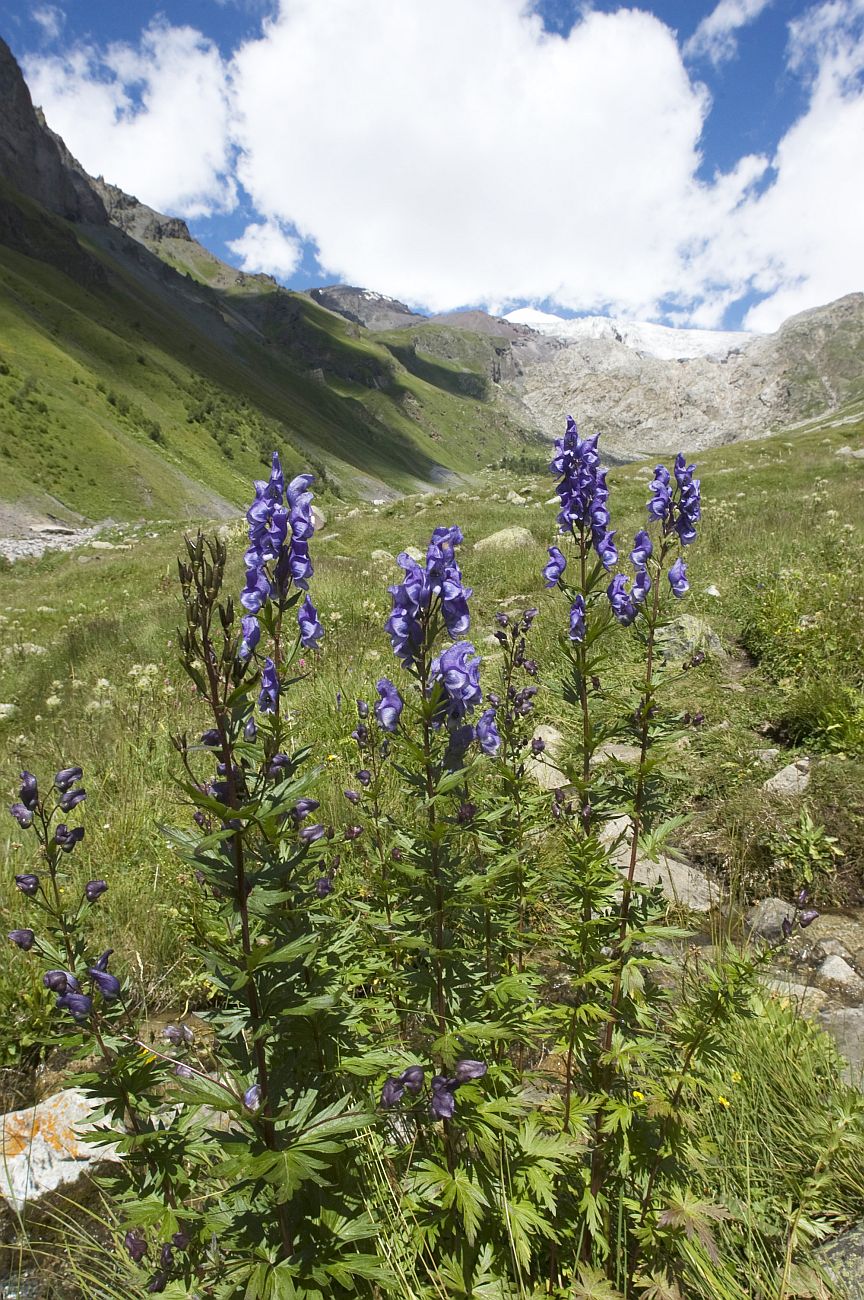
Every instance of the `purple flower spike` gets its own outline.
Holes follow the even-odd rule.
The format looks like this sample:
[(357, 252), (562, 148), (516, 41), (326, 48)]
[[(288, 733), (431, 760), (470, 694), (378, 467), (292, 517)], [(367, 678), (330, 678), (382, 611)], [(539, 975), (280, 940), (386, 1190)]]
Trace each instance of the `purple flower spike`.
[(24, 951), (28, 951), (32, 949), (35, 941), (35, 935), (33, 930), (24, 928), (26, 929), (17, 929), (8, 933), (8, 938), (20, 949)]
[(686, 567), (680, 555), (671, 567), (668, 574), (668, 579), (674, 596), (678, 599), (683, 597), (689, 589), (689, 584), (686, 577)]
[(108, 884), (103, 880), (94, 880), (89, 882), (85, 886), (85, 895), (88, 902), (93, 903), (103, 894), (108, 890)]
[(93, 967), (87, 970), (95, 986), (106, 1001), (112, 1001), (119, 998), (121, 990), (120, 981), (113, 975)]
[(548, 548), (549, 560), (542, 570), (542, 575), (545, 581), (545, 585), (550, 588), (559, 583), (567, 566), (567, 560), (559, 548), (553, 545)]
[(486, 1075), (488, 1068), (485, 1062), (469, 1059), (457, 1061), (454, 1072), (457, 1085), (481, 1078)]
[(57, 1008), (66, 1010), (75, 1020), (80, 1021), (86, 1020), (92, 1012), (92, 998), (84, 994), (76, 992), (68, 992), (57, 998)]
[(261, 687), (258, 699), (258, 708), (263, 713), (276, 713), (280, 690), (279, 680), (274, 661), (268, 657), (265, 661), (261, 679)]
[(247, 1089), (243, 1095), (243, 1104), (246, 1110), (254, 1114), (261, 1106), (262, 1091), (261, 1085), (256, 1083)]
[(21, 802), (16, 802), (10, 806), (9, 811), (22, 829), (26, 829), (30, 827), (33, 821), (33, 812), (29, 809)]
[(482, 700), (479, 678), (479, 659), (472, 644), (466, 641), (460, 641), (444, 650), (432, 663), (432, 677), (440, 682), (444, 690), (441, 721), (446, 720), (451, 731), (459, 727), (467, 713), (473, 710)]
[(126, 1249), (132, 1260), (136, 1263), (140, 1263), (147, 1251), (147, 1246), (146, 1242), (139, 1234), (137, 1230), (126, 1232), (124, 1239), (124, 1244)]
[(380, 697), (379, 701), (375, 706), (375, 714), (380, 727), (387, 732), (396, 732), (399, 720), (404, 707), (403, 701), (395, 685), (388, 678), (381, 678), (376, 684), (376, 689)]
[(32, 897), (38, 893), (39, 887), (39, 877), (35, 874), (30, 873), (15, 876), (15, 882), (18, 889), (27, 896)]

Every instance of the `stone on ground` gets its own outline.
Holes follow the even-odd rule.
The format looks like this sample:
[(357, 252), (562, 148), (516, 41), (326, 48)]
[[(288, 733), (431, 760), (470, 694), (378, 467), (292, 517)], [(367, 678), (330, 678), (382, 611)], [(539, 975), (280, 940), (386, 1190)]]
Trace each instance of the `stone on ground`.
[(509, 504), (519, 506), (526, 504), (526, 498), (520, 494), (513, 490), (509, 490), (506, 496), (506, 500)]
[(795, 913), (795, 906), (780, 898), (770, 897), (760, 901), (747, 912), (745, 919), (746, 924), (754, 936), (772, 942), (779, 940), (782, 936), (782, 924), (786, 917), (791, 921)]
[(696, 615), (684, 613), (680, 615), (669, 624), (657, 631), (657, 641), (666, 657), (670, 659), (685, 659), (700, 650), (720, 658), (726, 658), (726, 652), (719, 637), (707, 621)]
[(598, 748), (595, 754), (595, 763), (602, 764), (610, 759), (625, 764), (634, 764), (639, 762), (641, 755), (640, 747), (624, 743), (606, 742)]
[(8, 1113), (0, 1121), (0, 1197), (4, 1198), (19, 1212), (26, 1203), (62, 1186), (71, 1184), (85, 1171), (99, 1161), (115, 1158), (115, 1148), (108, 1144), (97, 1146), (82, 1142), (79, 1135), (91, 1127), (92, 1104), (80, 1089), (68, 1089), (48, 1098), (30, 1109)]
[(543, 790), (553, 790), (567, 786), (569, 782), (567, 776), (557, 765), (562, 750), (564, 739), (562, 734), (553, 726), (546, 724), (539, 724), (534, 731), (532, 739), (541, 739), (545, 745), (544, 751), (538, 755), (530, 754), (526, 761), (526, 774), (535, 781)]
[(500, 530), (474, 543), (474, 551), (512, 550), (527, 546), (534, 547), (536, 544), (532, 535), (527, 528), (516, 526), (512, 526)]
[(768, 793), (782, 797), (792, 797), (803, 794), (807, 789), (810, 779), (810, 769), (811, 763), (809, 758), (803, 758), (785, 767), (763, 783), (762, 789)]

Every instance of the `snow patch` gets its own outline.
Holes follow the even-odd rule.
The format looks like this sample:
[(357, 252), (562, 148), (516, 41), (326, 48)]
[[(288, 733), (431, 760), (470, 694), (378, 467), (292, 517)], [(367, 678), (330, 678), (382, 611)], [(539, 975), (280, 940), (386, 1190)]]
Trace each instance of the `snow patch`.
[(675, 328), (652, 323), (598, 316), (590, 316), (568, 319), (533, 308), (521, 308), (506, 314), (505, 319), (515, 324), (527, 326), (541, 333), (568, 341), (602, 339), (616, 341), (640, 353), (667, 360), (703, 357), (722, 357), (748, 344), (756, 336), (746, 332)]

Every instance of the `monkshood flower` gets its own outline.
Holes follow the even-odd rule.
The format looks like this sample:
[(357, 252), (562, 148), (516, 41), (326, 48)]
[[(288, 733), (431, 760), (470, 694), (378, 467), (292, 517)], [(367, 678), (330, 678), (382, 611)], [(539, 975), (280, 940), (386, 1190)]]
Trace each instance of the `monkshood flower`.
[(575, 598), (570, 610), (569, 639), (576, 643), (584, 642), (586, 630), (586, 607), (583, 595), (579, 593)]
[(375, 715), (380, 727), (387, 732), (395, 732), (398, 726), (400, 716), (403, 710), (404, 703), (395, 685), (387, 677), (377, 680), (376, 689), (380, 698), (379, 702), (375, 705)]
[(317, 800), (307, 797), (300, 798), (292, 809), (290, 815), (297, 825), (298, 824), (319, 808), (320, 804)]
[(260, 1108), (262, 1095), (261, 1085), (256, 1083), (248, 1088), (243, 1095), (243, 1105), (250, 1113), (254, 1113)]
[(75, 845), (83, 840), (85, 832), (83, 827), (77, 827), (70, 830), (65, 824), (61, 823), (55, 828), (54, 840), (64, 853), (71, 853), (74, 849)]
[(673, 508), (672, 503), (671, 477), (667, 468), (659, 464), (655, 469), (655, 476), (650, 485), (651, 497), (648, 503), (648, 510), (649, 518), (666, 522), (670, 520)]
[(674, 527), (683, 546), (693, 542), (696, 537), (695, 525), (701, 517), (700, 481), (693, 477), (695, 465), (687, 465), (683, 453), (679, 451), (674, 464), (674, 474), (679, 489), (678, 512)]
[(430, 1110), (434, 1119), (449, 1119), (453, 1117), (455, 1110), (455, 1090), (458, 1086), (457, 1079), (444, 1076), (434, 1076), (431, 1083), (432, 1094), (430, 1102)]
[(559, 548), (553, 545), (548, 548), (549, 559), (542, 572), (546, 586), (551, 588), (559, 582), (567, 566), (567, 560)]
[(612, 612), (615, 617), (623, 626), (627, 626), (634, 621), (637, 611), (637, 606), (629, 590), (629, 579), (621, 573), (615, 575), (607, 590), (607, 594)]
[(261, 632), (258, 619), (251, 614), (246, 614), (241, 619), (241, 630), (242, 638), (238, 656), (242, 662), (248, 661), (260, 640)]
[(59, 806), (64, 812), (68, 812), (72, 810), (86, 798), (86, 791), (82, 788), (78, 789), (69, 789), (60, 797)]
[(116, 1000), (120, 996), (121, 988), (119, 978), (109, 973), (94, 968), (89, 968), (88, 972), (95, 986), (106, 1001)]
[(77, 992), (68, 992), (57, 998), (56, 1008), (65, 1010), (76, 1020), (81, 1021), (86, 1020), (92, 1012), (92, 998), (87, 995)]
[(103, 894), (109, 889), (106, 881), (102, 880), (95, 880), (88, 882), (85, 886), (85, 895), (86, 899), (89, 903), (93, 903)]
[(455, 730), (467, 714), (483, 701), (479, 680), (480, 657), (476, 655), (473, 643), (460, 641), (444, 650), (432, 663), (432, 679), (441, 683), (444, 693), (442, 705), (442, 714), (451, 730)]
[(140, 1263), (147, 1251), (147, 1243), (139, 1234), (138, 1230), (126, 1232), (124, 1239), (124, 1245), (133, 1262)]
[(33, 811), (36, 809), (39, 799), (37, 778), (27, 770), (20, 773), (21, 784), (19, 792), (19, 799), (26, 809)]
[(313, 824), (312, 826), (306, 827), (301, 830), (298, 837), (303, 844), (309, 845), (323, 838), (326, 834), (326, 828), (321, 824)]
[(801, 928), (806, 928), (822, 915), (818, 910), (811, 908), (803, 911), (799, 914), (798, 920)]
[(307, 595), (298, 609), (297, 615), (301, 644), (306, 649), (317, 649), (318, 642), (324, 635), (324, 629), (319, 619), (317, 611), (311, 600)]
[(455, 548), (464, 539), (459, 527), (436, 527), (427, 549), (425, 569), (405, 551), (396, 557), (405, 574), (403, 581), (388, 588), (394, 602), (385, 624), (395, 654), (409, 671), (415, 668), (423, 636), (422, 619), (437, 601), (448, 634), (454, 638), (465, 634), (470, 626), (469, 599), (473, 590), (464, 585), (460, 568), (455, 557)]
[(280, 690), (279, 681), (274, 661), (268, 657), (265, 661), (261, 679), (261, 687), (258, 698), (258, 709), (264, 713), (276, 713)]
[(398, 1103), (406, 1091), (415, 1096), (421, 1091), (425, 1081), (425, 1072), (422, 1066), (414, 1065), (407, 1068), (397, 1077), (391, 1077), (386, 1080), (382, 1090), (380, 1105), (384, 1108), (388, 1108)]
[(182, 1023), (178, 1025), (172, 1024), (167, 1025), (163, 1031), (163, 1037), (170, 1043), (175, 1046), (180, 1046), (193, 1043), (194, 1035), (192, 1029), (187, 1025)]
[(689, 584), (686, 577), (686, 567), (680, 555), (671, 567), (668, 574), (668, 578), (673, 595), (678, 599), (682, 598), (689, 589)]
[(103, 971), (107, 970), (108, 961), (113, 953), (114, 949), (109, 949), (104, 951), (94, 964), (94, 967), (98, 970)]
[(644, 603), (651, 588), (652, 583), (647, 571), (643, 569), (637, 573), (633, 583), (632, 592), (632, 598), (637, 605)]
[(74, 766), (69, 768), (63, 769), (57, 772), (54, 779), (55, 786), (61, 794), (66, 792), (73, 785), (82, 779), (83, 772), (80, 767)]
[(21, 802), (16, 802), (11, 805), (9, 811), (22, 829), (27, 829), (32, 825), (33, 819), (33, 812), (29, 809)]
[(39, 879), (37, 875), (28, 872), (28, 874), (16, 875), (15, 880), (16, 887), (25, 895), (31, 897), (35, 896), (38, 892), (39, 888)]
[(486, 1063), (471, 1059), (464, 1059), (457, 1062), (454, 1071), (455, 1078), (457, 1085), (478, 1079), (486, 1075), (488, 1068)]
[(18, 947), (24, 951), (29, 951), (33, 947), (35, 940), (35, 935), (33, 931), (25, 928), (26, 929), (17, 929), (8, 933), (8, 938)]
[(605, 568), (611, 568), (617, 561), (617, 551), (613, 543), (614, 533), (609, 531), (608, 490), (605, 471), (600, 469), (597, 434), (580, 440), (575, 421), (568, 415), (564, 436), (555, 442), (555, 454), (550, 464), (550, 470), (561, 478), (556, 487), (561, 504), (558, 520), (561, 531), (575, 534), (577, 528), (589, 531), (592, 543)]
[(495, 708), (488, 708), (479, 716), (475, 730), (476, 738), (483, 753), (491, 757), (498, 754), (501, 744), (501, 738), (497, 727), (496, 712)]
[(70, 972), (57, 969), (46, 972), (43, 976), (43, 984), (45, 988), (60, 995), (70, 992), (78, 992), (80, 988), (78, 981)]
[(652, 556), (653, 550), (651, 538), (645, 529), (638, 531), (634, 539), (634, 546), (630, 553), (630, 560), (636, 570), (640, 571), (646, 568), (648, 559)]
[(320, 878), (316, 881), (315, 889), (317, 897), (320, 899), (327, 897), (333, 891), (333, 881), (328, 875)]

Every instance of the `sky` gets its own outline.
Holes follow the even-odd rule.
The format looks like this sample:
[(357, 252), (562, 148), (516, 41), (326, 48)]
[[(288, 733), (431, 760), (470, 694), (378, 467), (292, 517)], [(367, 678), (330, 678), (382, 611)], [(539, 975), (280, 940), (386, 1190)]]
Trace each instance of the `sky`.
[(498, 313), (527, 305), (564, 315), (604, 314), (692, 327), (771, 331), (791, 315), (864, 287), (864, 0), (503, 0), (76, 0), (0, 0), (0, 29), (22, 66), (33, 98), (82, 164), (159, 210), (186, 218), (193, 235), (224, 259), (246, 270), (268, 272), (292, 289), (339, 282), (365, 286), (432, 313), (476, 305)]

